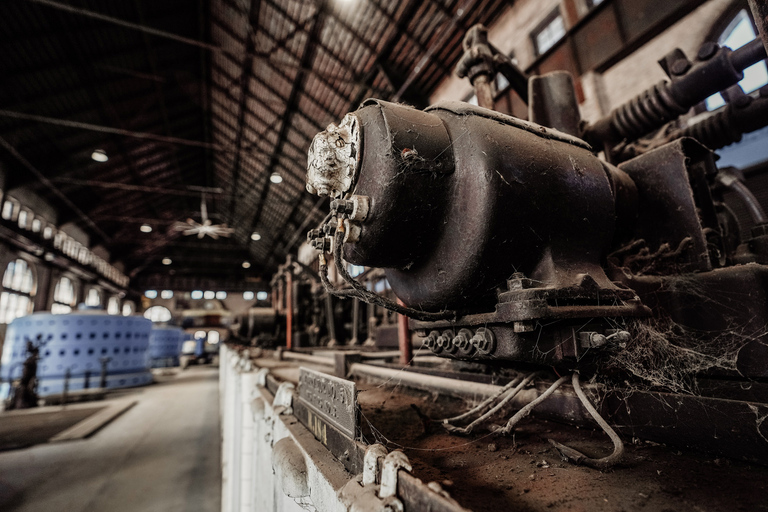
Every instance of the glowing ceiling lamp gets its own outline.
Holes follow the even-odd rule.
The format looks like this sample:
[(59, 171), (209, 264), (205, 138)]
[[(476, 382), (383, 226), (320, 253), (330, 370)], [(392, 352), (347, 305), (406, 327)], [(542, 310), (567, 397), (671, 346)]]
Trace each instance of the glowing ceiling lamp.
[(92, 159), (97, 162), (104, 162), (108, 161), (108, 156), (104, 150), (100, 149), (96, 149), (92, 152), (91, 157)]

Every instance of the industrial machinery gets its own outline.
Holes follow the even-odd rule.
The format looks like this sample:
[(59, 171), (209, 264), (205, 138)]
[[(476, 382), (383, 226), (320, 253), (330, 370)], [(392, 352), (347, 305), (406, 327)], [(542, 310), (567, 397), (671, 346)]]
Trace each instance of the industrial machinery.
[[(768, 377), (768, 348), (764, 342), (766, 280), (765, 223), (752, 227), (752, 236), (741, 244), (736, 219), (711, 190), (723, 181), (709, 149), (690, 137), (695, 127), (662, 144), (645, 144), (635, 157), (618, 161), (630, 145), (629, 136), (639, 134), (671, 118), (673, 111), (660, 111), (663, 102), (688, 105), (738, 81), (742, 67), (766, 56), (759, 40), (740, 51), (709, 47), (683, 76), (655, 89), (593, 126), (582, 127), (568, 75), (563, 72), (531, 79), (530, 118), (559, 120), (552, 124), (585, 137), (460, 102), (439, 103), (423, 111), (373, 99), (316, 137), (310, 150), (307, 190), (332, 197), (330, 226), (315, 239), (315, 247), (334, 252), (338, 273), (345, 275), (343, 260), (359, 265), (385, 268), (388, 281), (404, 305), (392, 308), (411, 317), (411, 328), (424, 333), (426, 345), (437, 355), (467, 360), (530, 362), (574, 369), (597, 363), (602, 356), (628, 351), (650, 328), (696, 345), (716, 344), (733, 352), (725, 365), (743, 377)], [(354, 289), (337, 293), (380, 301), (348, 278)], [(593, 145), (601, 142), (614, 164), (597, 157)], [(748, 105), (762, 113), (765, 107), (762, 95)], [(622, 140), (622, 153), (607, 144)], [(675, 99), (678, 89), (693, 97)], [(732, 333), (738, 340), (723, 340), (724, 333)]]
[(177, 327), (169, 326), (163, 327), (157, 326), (153, 326), (149, 339), (148, 364), (153, 368), (159, 368), (179, 366), (179, 360), (184, 331)]
[[(567, 374), (555, 382), (542, 399), (573, 376), (575, 391), (581, 375), (617, 391), (604, 399), (639, 391), (700, 395), (702, 379), (724, 379), (736, 385), (768, 377), (768, 222), (755, 197), (728, 169), (718, 170), (712, 150), (739, 139), (742, 133), (768, 125), (768, 89), (746, 96), (737, 85), (743, 69), (767, 57), (761, 39), (734, 51), (707, 42), (692, 62), (677, 48), (659, 62), (671, 80), (658, 84), (592, 125), (581, 121), (571, 76), (564, 72), (520, 79), (514, 66), (499, 66), (513, 85), (527, 79), (528, 121), (462, 102), (441, 102), (422, 111), (404, 105), (371, 99), (316, 136), (309, 150), (307, 191), (332, 198), (326, 222), (308, 235), (321, 254), (320, 277), (330, 294), (364, 300), (410, 317), (410, 326), (435, 355), (465, 363), (483, 363), (491, 373), (528, 365)], [(492, 97), (486, 89), (501, 60), (488, 45), (481, 26), (469, 32), (458, 71), (471, 79), (479, 99)], [(383, 269), (399, 304), (375, 294), (350, 276), (345, 262)], [(683, 128), (673, 121), (712, 94), (727, 89), (728, 107), (698, 124)], [(751, 225), (742, 224), (722, 198), (726, 188), (753, 213)], [(615, 454), (594, 465), (602, 468), (620, 458), (620, 440), (595, 412), (594, 417), (614, 440)], [(346, 287), (335, 286), (326, 276), (331, 261)], [(589, 459), (560, 445), (562, 456), (581, 461)], [(708, 381), (716, 398), (737, 398)], [(445, 425), (449, 431), (469, 434), (475, 422), (467, 427)], [(501, 431), (509, 433), (518, 419), (516, 415)], [(744, 412), (755, 405), (740, 401)], [(585, 408), (593, 407), (580, 395)]]
[(67, 314), (37, 313), (16, 319), (8, 327), (3, 351), (0, 396), (7, 397), (14, 381), (21, 377), (23, 364), (28, 355), (27, 344), (31, 343), (38, 352), (37, 377), (37, 394), (42, 397), (50, 395), (93, 388), (119, 388), (145, 385), (152, 382), (152, 375), (148, 366), (148, 353), (151, 322), (143, 317), (135, 316), (126, 317), (109, 315), (102, 311), (93, 310)]
[[(691, 62), (677, 49), (659, 62), (671, 77), (591, 125), (580, 120), (572, 78), (563, 72), (527, 77), (490, 45), (481, 26), (469, 30), (458, 72), (472, 81), (482, 106), (443, 101), (424, 110), (380, 100), (369, 100), (315, 137), (309, 151), (307, 191), (331, 198), (328, 217), (307, 236), (319, 253), (318, 276), (327, 293), (398, 313), (423, 344), (411, 355), (408, 328), (400, 329), (400, 366), (383, 356), (349, 349), (301, 354), (278, 351), (279, 365), (265, 352), (225, 346), (223, 390), (234, 413), (224, 414), (224, 429), (253, 450), (230, 443), (224, 451), (227, 481), (238, 482), (238, 468), (252, 468), (247, 455), (271, 452), (272, 467), (252, 475), (256, 490), (225, 485), (225, 497), (278, 510), (288, 501), (341, 510), (457, 510), (572, 509), (623, 509), (633, 496), (654, 500), (654, 510), (691, 507), (677, 483), (693, 475), (686, 465), (704, 466), (700, 460), (667, 462), (668, 450), (654, 453), (662, 463), (643, 473), (644, 447), (663, 444), (768, 465), (768, 222), (762, 207), (733, 169), (718, 169), (712, 150), (767, 124), (768, 88), (747, 96), (736, 85), (745, 67), (767, 56), (760, 39), (735, 51), (707, 43)], [(535, 409), (539, 419), (603, 429), (613, 444), (612, 454), (594, 458), (569, 445), (586, 446), (572, 428), (534, 422), (518, 429), (518, 423)], [(493, 111), (491, 83), (500, 71), (529, 107), (528, 121)], [(677, 121), (689, 108), (723, 89), (729, 106), (689, 127)], [(750, 467), (754, 475), (718, 472), (730, 494), (760, 502), (749, 489), (766, 469)], [(366, 266), (368, 274), (385, 276), (397, 302), (350, 272), (350, 265)], [(553, 472), (554, 457), (612, 474)], [(747, 220), (734, 214), (734, 200), (750, 214)], [(530, 509), (525, 497), (534, 485), (538, 491)], [(703, 490), (698, 501), (710, 505), (711, 497)]]

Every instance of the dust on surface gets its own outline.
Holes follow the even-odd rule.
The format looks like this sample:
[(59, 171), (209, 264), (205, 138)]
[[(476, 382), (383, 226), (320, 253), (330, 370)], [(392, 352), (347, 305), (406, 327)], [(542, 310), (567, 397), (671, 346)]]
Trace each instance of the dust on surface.
[[(768, 468), (676, 449), (659, 444), (624, 438), (627, 454), (621, 465), (607, 473), (563, 462), (547, 439), (552, 438), (593, 456), (603, 456), (611, 452), (612, 444), (603, 433), (528, 417), (519, 424), (513, 436), (497, 436), (482, 428), (468, 437), (448, 435), (439, 424), (426, 421), (425, 415), (438, 420), (468, 410), (468, 404), (439, 395), (358, 382), (363, 432), (367, 443), (381, 442), (391, 449), (402, 448), (413, 465), (412, 474), (426, 482), (437, 481), (463, 506), (475, 511), (657, 511), (661, 512), (694, 511), (768, 511)], [(497, 418), (496, 423), (502, 425), (504, 418)]]

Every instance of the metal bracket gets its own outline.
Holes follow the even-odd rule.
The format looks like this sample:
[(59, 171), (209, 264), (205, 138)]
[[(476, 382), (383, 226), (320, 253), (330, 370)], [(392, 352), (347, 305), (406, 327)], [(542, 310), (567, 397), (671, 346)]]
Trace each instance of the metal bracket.
[(381, 480), (381, 486), (378, 497), (382, 499), (396, 496), (398, 477), (398, 470), (403, 469), (409, 472), (413, 469), (406, 455), (401, 451), (393, 451), (384, 458)]
[(267, 383), (267, 376), (269, 373), (269, 369), (265, 368), (261, 368), (256, 374), (255, 378), (256, 384), (257, 386), (266, 387)]
[(376, 443), (367, 448), (364, 456), (363, 471), (363, 478), (362, 482), (364, 486), (373, 484), (377, 484), (381, 482), (381, 470), (382, 460), (387, 456), (387, 450), (383, 445)]
[[(293, 414), (292, 405), (293, 393), (295, 387), (293, 383), (283, 382), (278, 388), (274, 398), (272, 406), (278, 414)], [(277, 411), (277, 407), (281, 407), (284, 409)]]

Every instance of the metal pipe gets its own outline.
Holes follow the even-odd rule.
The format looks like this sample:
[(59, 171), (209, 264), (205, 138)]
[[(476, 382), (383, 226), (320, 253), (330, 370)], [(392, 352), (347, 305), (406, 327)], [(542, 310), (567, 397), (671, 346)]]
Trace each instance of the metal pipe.
[(494, 98), (488, 75), (478, 75), (472, 83), (474, 88), (479, 107), (494, 109)]
[[(281, 356), (285, 360), (291, 360), (321, 365), (330, 366), (334, 366), (336, 361), (331, 357), (321, 356), (294, 352), (284, 351)], [(334, 354), (329, 351), (330, 356)]]
[(352, 338), (349, 344), (352, 345), (360, 345), (359, 335), (360, 309), (360, 301), (354, 297), (352, 300)]
[(328, 345), (330, 346), (334, 346), (338, 344), (338, 341), (336, 335), (336, 330), (334, 314), (333, 307), (333, 297), (330, 293), (326, 293), (326, 321), (329, 335), (330, 339)]
[[(411, 363), (413, 356), (413, 352), (411, 340), (411, 334), (408, 325), (408, 318), (404, 315), (398, 313), (398, 328), (399, 360), (400, 365), (408, 365)], [(398, 303), (404, 306), (403, 302), (398, 298)]]
[(741, 71), (766, 58), (766, 49), (763, 45), (761, 39), (756, 39), (733, 51), (731, 58), (734, 68)]
[[(359, 363), (355, 363), (350, 366), (349, 373), (353, 376), (360, 378), (386, 382), (392, 385), (402, 385), (411, 388), (436, 393), (445, 394), (473, 401), (481, 401), (497, 394), (502, 387), (494, 385), (422, 374), (410, 371), (385, 368)], [(516, 398), (510, 403), (514, 406), (522, 406), (528, 403), (540, 394), (535, 389), (522, 390)]]
[(292, 269), (290, 269), (286, 274), (285, 288), (286, 306), (286, 346), (288, 350), (291, 350), (293, 346), (292, 334), (293, 334), (293, 288)]

